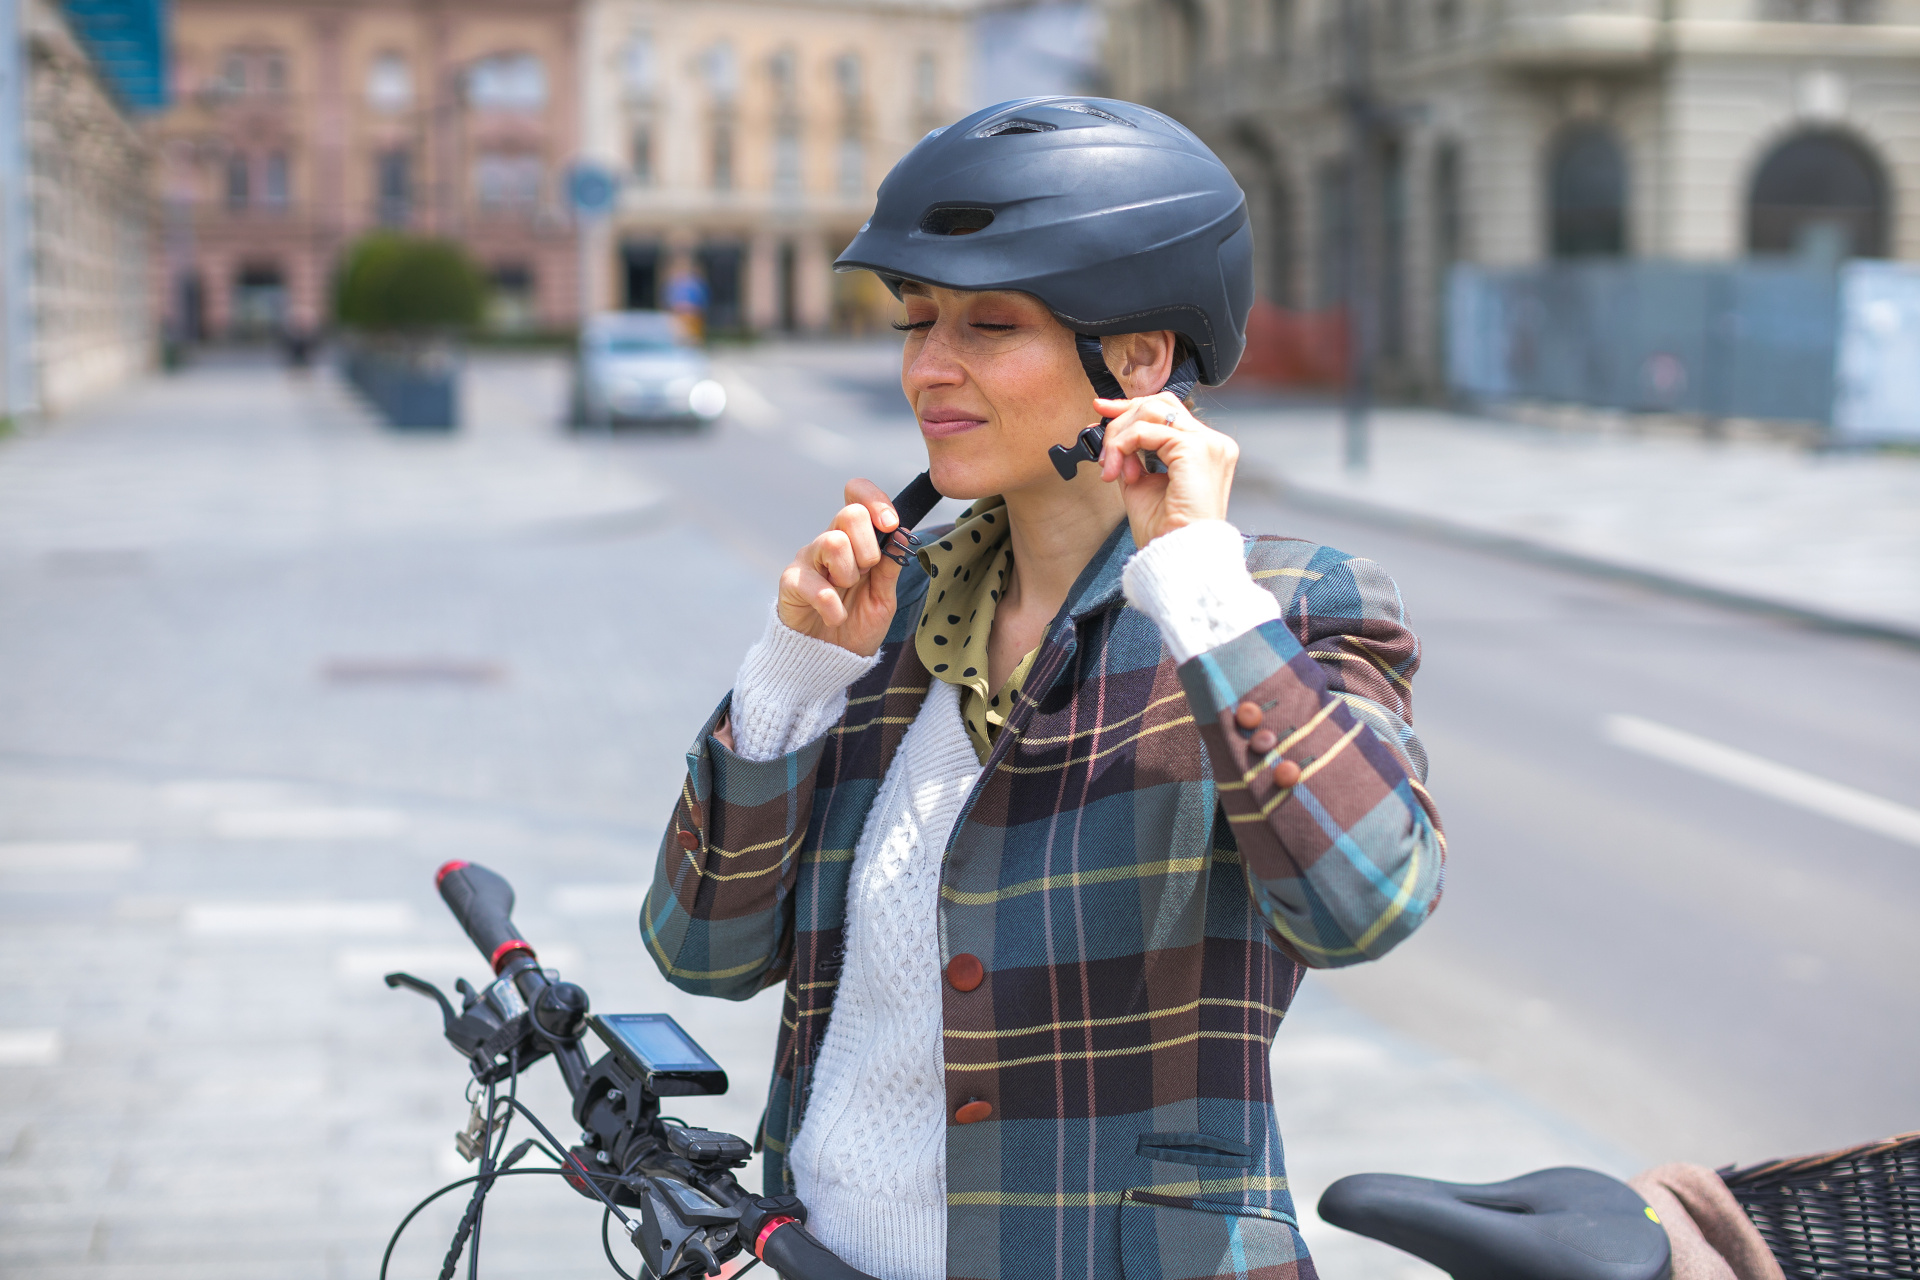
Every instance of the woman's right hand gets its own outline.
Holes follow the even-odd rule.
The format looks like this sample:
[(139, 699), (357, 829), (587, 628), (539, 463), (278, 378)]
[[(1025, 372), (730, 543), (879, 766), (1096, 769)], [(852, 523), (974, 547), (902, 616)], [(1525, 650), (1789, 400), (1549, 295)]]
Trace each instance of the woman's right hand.
[(824, 531), (798, 553), (781, 575), (776, 609), (780, 621), (788, 628), (867, 657), (876, 653), (888, 632), (896, 607), (895, 590), (901, 567), (881, 555), (881, 537), (890, 537), (899, 522), (888, 496), (868, 479), (849, 480), (844, 495), (847, 503)]

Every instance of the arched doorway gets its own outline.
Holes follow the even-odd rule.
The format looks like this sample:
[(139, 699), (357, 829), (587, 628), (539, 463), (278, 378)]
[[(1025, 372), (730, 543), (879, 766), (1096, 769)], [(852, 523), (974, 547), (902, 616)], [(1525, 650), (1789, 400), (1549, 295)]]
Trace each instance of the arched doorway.
[(1548, 179), (1549, 241), (1552, 257), (1561, 258), (1623, 255), (1627, 250), (1626, 216), (1628, 181), (1624, 152), (1610, 129), (1598, 123), (1572, 125), (1560, 134), (1550, 154)]
[(1825, 130), (1802, 132), (1774, 146), (1756, 171), (1748, 198), (1747, 237), (1750, 254), (1797, 254), (1835, 261), (1848, 257), (1882, 257), (1887, 253), (1887, 187), (1880, 164), (1863, 146), (1843, 133)]

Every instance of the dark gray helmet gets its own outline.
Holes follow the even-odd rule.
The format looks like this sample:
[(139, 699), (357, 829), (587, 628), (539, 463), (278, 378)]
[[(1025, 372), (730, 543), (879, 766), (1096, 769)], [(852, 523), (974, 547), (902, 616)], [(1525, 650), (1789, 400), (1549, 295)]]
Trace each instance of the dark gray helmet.
[(1064, 96), (1022, 99), (990, 107), (926, 136), (900, 160), (880, 185), (875, 212), (834, 264), (837, 271), (868, 269), (880, 275), (897, 295), (904, 279), (951, 288), (1017, 290), (1037, 296), (1068, 327), (1085, 336), (1167, 329), (1182, 335), (1192, 347), (1201, 381), (1215, 385), (1230, 375), (1242, 355), (1253, 292), (1251, 235), (1244, 194), (1220, 160), (1188, 129), (1152, 109), (1113, 99)]

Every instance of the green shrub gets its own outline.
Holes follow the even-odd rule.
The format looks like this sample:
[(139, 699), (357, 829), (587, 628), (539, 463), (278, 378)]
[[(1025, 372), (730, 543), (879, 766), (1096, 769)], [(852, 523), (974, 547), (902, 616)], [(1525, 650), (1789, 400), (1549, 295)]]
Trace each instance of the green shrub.
[(375, 232), (352, 246), (336, 278), (334, 319), (344, 327), (372, 331), (421, 331), (471, 327), (482, 319), (486, 290), (482, 277), (461, 246), (451, 241)]

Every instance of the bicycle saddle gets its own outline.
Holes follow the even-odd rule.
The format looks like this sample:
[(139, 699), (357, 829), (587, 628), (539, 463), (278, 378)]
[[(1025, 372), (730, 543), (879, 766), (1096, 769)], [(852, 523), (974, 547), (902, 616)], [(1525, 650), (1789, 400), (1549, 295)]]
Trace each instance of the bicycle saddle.
[(1457, 1184), (1390, 1174), (1356, 1174), (1333, 1183), (1317, 1206), (1324, 1221), (1395, 1246), (1435, 1265), (1459, 1280), (1668, 1280), (1672, 1269), (1667, 1235), (1644, 1201), (1627, 1185), (1594, 1170), (1564, 1167), (1530, 1173), (1508, 1181), (1481, 1185)]

